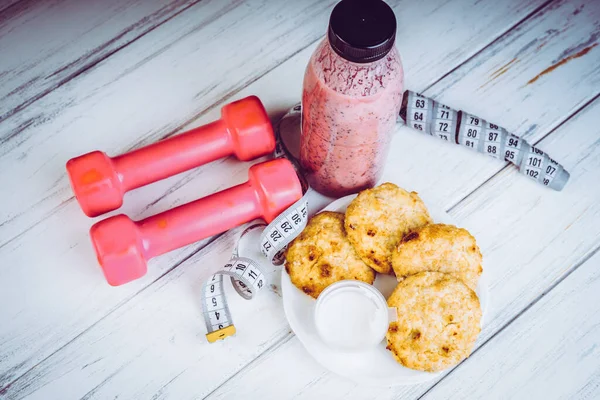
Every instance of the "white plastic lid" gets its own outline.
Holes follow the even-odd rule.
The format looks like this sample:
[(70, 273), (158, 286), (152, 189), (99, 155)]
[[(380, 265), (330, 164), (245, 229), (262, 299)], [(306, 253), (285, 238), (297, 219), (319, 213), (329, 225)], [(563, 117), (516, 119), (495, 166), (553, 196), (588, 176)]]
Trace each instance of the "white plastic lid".
[(385, 336), (390, 322), (396, 320), (396, 308), (389, 309), (386, 300), (380, 292), (373, 286), (360, 281), (352, 280), (343, 280), (328, 286), (319, 296), (316, 303), (314, 313), (314, 320), (317, 331), (322, 340), (331, 347), (341, 351), (352, 352), (367, 350), (381, 342)]

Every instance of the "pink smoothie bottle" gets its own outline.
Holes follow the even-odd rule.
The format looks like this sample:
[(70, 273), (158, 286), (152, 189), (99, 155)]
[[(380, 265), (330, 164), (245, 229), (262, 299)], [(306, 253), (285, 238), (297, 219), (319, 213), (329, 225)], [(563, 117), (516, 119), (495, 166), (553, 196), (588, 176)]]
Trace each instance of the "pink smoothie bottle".
[(380, 178), (384, 168), (390, 141), (395, 128), (403, 91), (403, 69), (398, 51), (395, 46), (396, 20), (393, 11), (383, 0), (343, 0), (332, 10), (327, 37), (321, 42), (311, 57), (304, 76), (302, 103), (302, 129), (300, 151), (301, 164), (312, 187), (323, 194), (333, 197), (340, 197), (374, 186)]

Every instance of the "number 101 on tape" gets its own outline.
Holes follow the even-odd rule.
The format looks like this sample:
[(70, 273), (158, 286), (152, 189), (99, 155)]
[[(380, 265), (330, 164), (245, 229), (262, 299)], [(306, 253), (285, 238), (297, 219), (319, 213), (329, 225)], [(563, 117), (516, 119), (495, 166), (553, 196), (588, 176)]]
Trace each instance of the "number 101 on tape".
[(475, 115), (462, 111), (455, 110), (432, 99), (408, 90), (404, 92), (400, 115), (407, 125), (414, 129), (446, 141), (466, 147), (497, 159), (503, 159), (517, 166), (520, 172), (529, 178), (543, 185), (559, 191), (563, 189), (570, 176), (568, 172), (558, 163), (542, 151), (532, 146), (525, 140), (509, 132), (504, 128)]

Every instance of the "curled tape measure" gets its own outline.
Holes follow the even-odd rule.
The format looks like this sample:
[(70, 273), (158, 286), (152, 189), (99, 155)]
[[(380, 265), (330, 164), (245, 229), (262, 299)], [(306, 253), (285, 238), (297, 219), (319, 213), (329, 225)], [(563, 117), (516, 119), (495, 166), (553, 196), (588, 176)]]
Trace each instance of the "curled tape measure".
[(523, 174), (539, 183), (558, 191), (562, 190), (569, 178), (569, 173), (557, 162), (542, 151), (532, 146), (525, 140), (509, 132), (504, 128), (489, 122), (477, 116), (461, 111), (457, 111), (430, 98), (425, 97), (412, 91), (407, 90), (404, 94), (400, 115), (407, 125), (412, 128), (447, 141), (464, 146), (497, 159), (503, 159), (514, 164), (519, 170)]
[[(230, 260), (216, 273), (209, 278), (202, 288), (202, 300), (203, 312), (207, 330), (206, 339), (211, 343), (233, 335), (236, 331), (225, 294), (224, 287), (224, 276), (230, 277), (232, 285), (237, 293), (246, 300), (250, 300), (268, 284), (269, 277), (262, 263), (269, 263), (280, 266), (284, 260), (284, 250), (291, 241), (300, 234), (307, 224), (308, 214), (308, 197), (310, 189), (293, 157), (286, 152), (282, 144), (280, 132), (281, 124), (292, 119), (300, 118), (300, 106), (298, 105), (285, 115), (276, 127), (277, 146), (273, 158), (284, 157), (289, 159), (295, 167), (303, 186), (304, 195), (269, 224), (261, 223), (254, 223), (247, 227), (241, 234)], [(261, 261), (239, 256), (239, 245), (242, 238), (257, 230), (262, 230), (260, 237), (260, 251), (264, 257)]]

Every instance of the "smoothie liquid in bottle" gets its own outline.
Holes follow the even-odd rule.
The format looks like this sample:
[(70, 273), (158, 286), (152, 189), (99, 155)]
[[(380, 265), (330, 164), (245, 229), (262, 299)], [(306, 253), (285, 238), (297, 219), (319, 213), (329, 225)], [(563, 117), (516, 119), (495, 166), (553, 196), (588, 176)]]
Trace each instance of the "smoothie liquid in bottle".
[(330, 18), (328, 35), (311, 56), (304, 78), (302, 102), (302, 129), (300, 149), (300, 162), (312, 187), (323, 194), (333, 197), (341, 197), (374, 186), (381, 177), (401, 103), (403, 88), (403, 70), (399, 54), (395, 47), (396, 21), (393, 10), (382, 0), (342, 0), (333, 10)]

